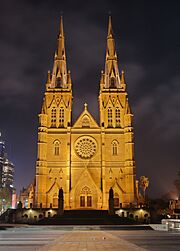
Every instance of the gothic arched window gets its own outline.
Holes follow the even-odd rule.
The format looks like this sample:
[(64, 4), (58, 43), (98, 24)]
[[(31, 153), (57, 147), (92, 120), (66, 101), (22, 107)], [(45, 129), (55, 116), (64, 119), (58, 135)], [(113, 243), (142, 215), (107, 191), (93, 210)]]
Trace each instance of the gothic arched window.
[(118, 143), (115, 139), (112, 143), (112, 155), (118, 155)]
[(112, 109), (110, 108), (108, 108), (108, 127), (112, 127)]
[(51, 111), (51, 127), (56, 127), (56, 109), (54, 106)]
[(56, 155), (56, 156), (60, 154), (60, 144), (58, 140), (57, 139), (54, 143), (54, 155)]
[(118, 108), (116, 108), (116, 127), (120, 127), (120, 109)]
[(59, 114), (59, 127), (64, 127), (64, 108), (62, 107), (60, 107)]

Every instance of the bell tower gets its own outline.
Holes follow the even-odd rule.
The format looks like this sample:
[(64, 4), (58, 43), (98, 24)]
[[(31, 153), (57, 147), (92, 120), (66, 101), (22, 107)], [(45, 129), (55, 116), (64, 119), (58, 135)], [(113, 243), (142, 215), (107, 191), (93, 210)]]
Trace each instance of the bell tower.
[(50, 204), (58, 204), (58, 196), (57, 192), (53, 192), (53, 189), (58, 191), (61, 186), (68, 195), (70, 185), (69, 170), (69, 162), (70, 150), (67, 148), (64, 154), (65, 155), (66, 163), (64, 163), (65, 169), (60, 165), (53, 166), (54, 160), (58, 163), (60, 156), (60, 152), (63, 147), (62, 140), (62, 135), (66, 135), (66, 139), (64, 139), (65, 145), (67, 145), (71, 123), (72, 103), (72, 88), (70, 71), (67, 71), (65, 47), (65, 41), (63, 25), (63, 19), (61, 16), (60, 21), (60, 30), (58, 38), (58, 43), (54, 58), (54, 63), (52, 73), (48, 71), (46, 84), (46, 88), (41, 111), (39, 115), (38, 140), (38, 148), (36, 170), (36, 196), (35, 207), (50, 207)]
[[(110, 188), (116, 183), (121, 188), (122, 194), (120, 200), (123, 204), (125, 206), (136, 201), (135, 194), (135, 171), (134, 152), (133, 129), (132, 121), (133, 115), (131, 111), (128, 99), (128, 95), (126, 89), (126, 84), (124, 71), (119, 72), (117, 56), (113, 34), (112, 23), (111, 17), (110, 15), (108, 26), (107, 43), (105, 63), (105, 69), (101, 73), (99, 99), (100, 121), (102, 140), (102, 175), (103, 193), (107, 194)], [(117, 172), (118, 168), (119, 166), (119, 172)], [(108, 151), (109, 155), (106, 155)]]

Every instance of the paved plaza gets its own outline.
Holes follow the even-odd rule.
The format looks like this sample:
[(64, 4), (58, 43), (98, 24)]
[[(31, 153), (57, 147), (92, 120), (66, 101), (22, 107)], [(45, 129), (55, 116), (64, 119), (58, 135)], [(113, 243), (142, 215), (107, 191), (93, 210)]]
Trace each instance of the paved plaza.
[(76, 227), (71, 226), (67, 227), (51, 226), (22, 226), (20, 227), (15, 227), (4, 230), (0, 230), (0, 251), (104, 251), (135, 250), (141, 251), (145, 250), (156, 251), (176, 251), (180, 250), (180, 233), (163, 232), (150, 230), (138, 230), (139, 228), (132, 230), (109, 230), (109, 228), (101, 230), (98, 226), (94, 227)]

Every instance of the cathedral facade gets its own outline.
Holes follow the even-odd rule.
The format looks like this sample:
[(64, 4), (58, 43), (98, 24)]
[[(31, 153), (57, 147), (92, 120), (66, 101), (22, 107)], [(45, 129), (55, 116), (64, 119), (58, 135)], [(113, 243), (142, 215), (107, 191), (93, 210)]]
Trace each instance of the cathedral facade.
[(45, 92), (41, 112), (39, 116), (38, 139), (38, 148), (36, 170), (35, 198), (33, 201), (33, 207), (52, 208), (58, 208), (58, 197), (59, 189), (62, 188), (64, 193), (64, 209), (68, 210), (77, 209), (100, 209), (107, 210), (109, 206), (109, 191), (112, 187), (114, 194), (114, 207), (127, 207), (131, 204), (137, 204), (136, 180), (134, 154), (133, 128), (132, 121), (133, 115), (131, 111), (127, 95), (124, 73), (119, 71), (114, 39), (113, 35), (111, 17), (109, 18), (105, 64), (105, 69), (101, 73), (99, 89), (99, 112), (100, 120), (99, 125), (95, 120), (88, 110), (87, 104), (84, 104), (84, 109), (74, 124), (72, 124), (72, 85), (70, 71), (67, 70), (63, 21), (61, 16), (60, 25), (60, 30), (58, 38), (58, 47), (54, 59), (54, 63), (52, 73), (48, 72)]

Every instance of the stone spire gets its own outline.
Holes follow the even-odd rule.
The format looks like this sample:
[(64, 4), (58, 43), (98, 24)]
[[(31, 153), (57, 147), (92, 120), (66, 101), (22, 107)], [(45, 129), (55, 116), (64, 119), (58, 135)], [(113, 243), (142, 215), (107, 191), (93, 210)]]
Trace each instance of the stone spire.
[(61, 15), (60, 20), (60, 27), (58, 39), (58, 47), (57, 56), (59, 59), (63, 59), (66, 60), (65, 49), (65, 40), (64, 35), (63, 22), (63, 18)]
[(106, 59), (105, 64), (105, 73), (104, 71), (105, 76), (105, 80), (104, 87), (107, 88), (120, 88), (120, 78), (118, 66), (117, 57), (115, 46), (115, 43), (113, 35), (112, 22), (111, 16), (109, 16), (108, 32), (107, 39)]
[(66, 59), (65, 48), (65, 41), (63, 25), (63, 18), (61, 15), (60, 22), (60, 29), (58, 39), (58, 47), (56, 53), (55, 51), (54, 64), (52, 74), (51, 85), (50, 83), (50, 88), (68, 88), (67, 73)]

